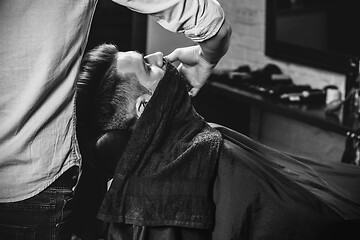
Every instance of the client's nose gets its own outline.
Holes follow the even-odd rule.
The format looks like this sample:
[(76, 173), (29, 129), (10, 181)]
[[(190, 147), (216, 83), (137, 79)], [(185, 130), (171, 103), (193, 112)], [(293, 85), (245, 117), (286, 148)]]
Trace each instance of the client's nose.
[(161, 68), (163, 68), (164, 63), (163, 60), (163, 53), (161, 52), (157, 52), (150, 54), (144, 57), (147, 61), (150, 64), (155, 65)]

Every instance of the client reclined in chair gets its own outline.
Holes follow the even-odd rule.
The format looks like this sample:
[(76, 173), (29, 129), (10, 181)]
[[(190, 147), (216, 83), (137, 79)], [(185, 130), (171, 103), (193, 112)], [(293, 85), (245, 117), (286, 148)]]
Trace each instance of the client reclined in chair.
[[(93, 162), (113, 180), (101, 203), (97, 217), (104, 222), (110, 223), (107, 232), (108, 239), (184, 239), (330, 239), (335, 236), (341, 236), (360, 219), (360, 198), (356, 189), (351, 187), (355, 180), (360, 184), (360, 170), (342, 166), (339, 170), (304, 159), (289, 156), (255, 142), (245, 136), (224, 127), (208, 124), (194, 109), (187, 91), (186, 82), (173, 65), (165, 61), (159, 52), (147, 58), (136, 52), (119, 52), (114, 45), (105, 44), (97, 47), (88, 53), (84, 58), (79, 83), (78, 107), (79, 113), (86, 111), (80, 108), (89, 109), (87, 118), (79, 116), (79, 128), (84, 129), (81, 124), (91, 121), (89, 113), (93, 112), (95, 121), (93, 125), (96, 129), (95, 156)], [(337, 181), (339, 174), (344, 174), (345, 180)], [(82, 147), (82, 137), (79, 133), (79, 142)]]

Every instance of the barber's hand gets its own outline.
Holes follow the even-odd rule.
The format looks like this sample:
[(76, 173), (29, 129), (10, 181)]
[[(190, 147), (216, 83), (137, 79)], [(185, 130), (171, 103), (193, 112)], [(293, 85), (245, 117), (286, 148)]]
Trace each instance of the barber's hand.
[(179, 72), (187, 79), (192, 88), (189, 92), (189, 96), (193, 97), (196, 95), (206, 82), (206, 81), (210, 76), (216, 64), (211, 64), (206, 61), (201, 55), (201, 49), (199, 45), (188, 47), (182, 48), (178, 48), (164, 58), (171, 62), (179, 61), (181, 63), (178, 67)]

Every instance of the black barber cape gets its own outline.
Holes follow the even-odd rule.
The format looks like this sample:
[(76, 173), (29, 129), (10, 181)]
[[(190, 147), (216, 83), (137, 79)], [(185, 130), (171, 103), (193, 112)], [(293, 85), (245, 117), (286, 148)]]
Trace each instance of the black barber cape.
[(97, 217), (102, 221), (131, 224), (142, 226), (169, 226), (188, 227), (202, 229), (209, 229), (213, 227), (214, 219), (214, 204), (212, 198), (212, 182), (222, 140), (220, 133), (208, 125), (201, 116), (197, 114), (192, 105), (186, 87), (185, 81), (174, 66), (167, 62), (167, 70), (141, 116), (136, 123), (125, 150), (117, 164), (112, 183), (103, 200)]
[(307, 158), (292, 156), (268, 147), (226, 127), (217, 125), (211, 125), (222, 133), (223, 141), (217, 171), (213, 194), (216, 205), (216, 220), (212, 236), (212, 240), (228, 240), (232, 239), (253, 240), (267, 239), (306, 240), (359, 239), (360, 219), (360, 170), (358, 166), (341, 163), (320, 163)]

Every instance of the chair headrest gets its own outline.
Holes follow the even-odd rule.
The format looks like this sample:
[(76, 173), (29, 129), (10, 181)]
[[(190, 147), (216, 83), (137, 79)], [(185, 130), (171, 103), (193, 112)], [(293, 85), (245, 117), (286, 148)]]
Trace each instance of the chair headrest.
[(98, 137), (95, 143), (94, 163), (97, 168), (107, 176), (110, 178), (112, 178), (118, 162), (122, 155), (126, 147), (128, 141), (130, 137), (131, 133), (129, 130), (112, 130), (103, 133)]

